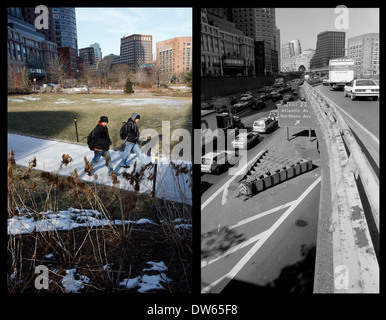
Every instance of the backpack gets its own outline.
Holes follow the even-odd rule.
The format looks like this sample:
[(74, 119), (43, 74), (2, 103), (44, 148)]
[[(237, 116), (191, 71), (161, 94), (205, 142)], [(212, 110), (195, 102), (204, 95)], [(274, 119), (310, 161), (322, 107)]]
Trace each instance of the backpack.
[(120, 137), (123, 141), (124, 140), (127, 138), (128, 134), (128, 124), (127, 122), (123, 122), (122, 126), (120, 130)]
[(90, 150), (93, 151), (94, 151), (95, 147), (94, 128), (89, 134), (87, 137), (87, 143), (89, 147)]

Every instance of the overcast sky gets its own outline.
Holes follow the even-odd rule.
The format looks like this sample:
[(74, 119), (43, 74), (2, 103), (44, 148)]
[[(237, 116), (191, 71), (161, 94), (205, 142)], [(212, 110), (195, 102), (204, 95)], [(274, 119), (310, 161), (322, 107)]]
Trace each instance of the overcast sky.
[(156, 42), (180, 36), (192, 36), (192, 8), (116, 8), (96, 8), (76, 7), (76, 13), (78, 44), (78, 49), (87, 47), (95, 42), (100, 44), (103, 57), (112, 53), (118, 55), (120, 54), (120, 39), (124, 36), (134, 34), (143, 34), (152, 35), (153, 43), (153, 57), (156, 53)]
[(348, 8), (348, 29), (338, 29), (334, 26), (336, 18), (340, 23), (340, 13), (334, 13), (335, 8), (276, 8), (276, 25), (280, 30), (280, 39), (281, 44), (287, 43), (292, 40), (299, 39), (301, 44), (302, 49), (316, 49), (317, 34), (324, 31), (346, 31), (346, 47), (348, 38), (360, 35), (366, 33), (379, 33), (379, 8)]

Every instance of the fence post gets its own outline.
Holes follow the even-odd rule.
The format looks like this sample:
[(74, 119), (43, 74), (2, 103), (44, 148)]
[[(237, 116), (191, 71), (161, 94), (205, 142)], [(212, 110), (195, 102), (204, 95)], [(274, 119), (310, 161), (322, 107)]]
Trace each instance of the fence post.
[(156, 153), (155, 158), (154, 176), (153, 185), (152, 195), (153, 199), (155, 197), (156, 183), (157, 172), (158, 158), (158, 153)]
[(76, 133), (77, 142), (79, 142), (78, 134), (77, 125), (77, 118), (74, 118), (75, 127)]

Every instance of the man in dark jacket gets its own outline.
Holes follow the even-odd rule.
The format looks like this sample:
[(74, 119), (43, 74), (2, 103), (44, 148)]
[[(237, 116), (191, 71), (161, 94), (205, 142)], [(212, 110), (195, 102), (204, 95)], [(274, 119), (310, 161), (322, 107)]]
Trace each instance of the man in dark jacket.
[(129, 157), (132, 150), (138, 157), (143, 165), (147, 165), (151, 163), (151, 162), (146, 161), (146, 157), (142, 154), (138, 143), (139, 139), (139, 134), (138, 123), (140, 119), (140, 115), (134, 112), (131, 117), (128, 119), (127, 124), (128, 128), (127, 133), (128, 133), (127, 137), (125, 141), (125, 149), (121, 161), (114, 170), (115, 174), (119, 176), (119, 171), (121, 167), (127, 168), (131, 167), (129, 163), (133, 160), (131, 159), (128, 163), (127, 161)]
[[(104, 116), (101, 116), (99, 121), (97, 125), (94, 129), (94, 142), (95, 140), (94, 156), (89, 165), (91, 167), (98, 162), (101, 156), (105, 158), (107, 153), (108, 159), (108, 172), (109, 176), (113, 171), (113, 168), (109, 152), (109, 148), (112, 143), (109, 136), (107, 125), (108, 121), (108, 117)], [(87, 174), (91, 176), (94, 172)]]

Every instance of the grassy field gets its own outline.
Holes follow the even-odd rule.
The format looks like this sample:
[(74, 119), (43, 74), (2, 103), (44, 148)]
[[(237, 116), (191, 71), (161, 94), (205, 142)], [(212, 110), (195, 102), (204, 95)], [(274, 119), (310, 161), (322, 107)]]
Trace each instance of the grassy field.
[[(75, 123), (73, 119), (77, 119), (78, 134), (80, 142), (86, 144), (86, 136), (95, 126), (102, 115), (107, 116), (109, 120), (108, 126), (113, 149), (122, 149), (123, 143), (119, 136), (119, 131), (123, 121), (127, 121), (133, 112), (141, 114), (140, 132), (144, 129), (152, 129), (157, 131), (160, 139), (160, 152), (162, 148), (162, 121), (170, 121), (171, 132), (181, 128), (192, 131), (192, 102), (191, 97), (173, 97), (145, 95), (113, 95), (91, 94), (33, 94), (29, 95), (13, 95), (8, 97), (8, 132), (27, 134), (72, 142), (76, 142)], [(171, 147), (178, 143), (171, 141)]]

